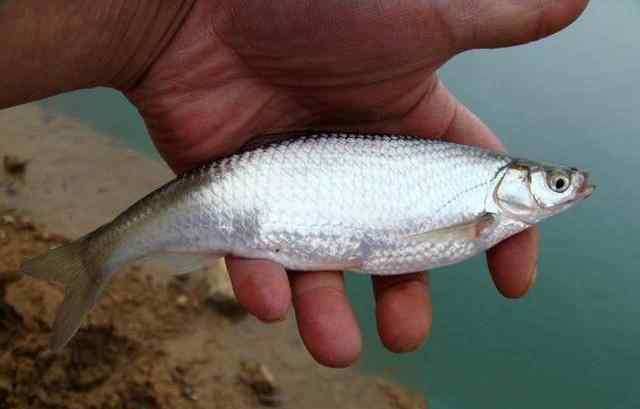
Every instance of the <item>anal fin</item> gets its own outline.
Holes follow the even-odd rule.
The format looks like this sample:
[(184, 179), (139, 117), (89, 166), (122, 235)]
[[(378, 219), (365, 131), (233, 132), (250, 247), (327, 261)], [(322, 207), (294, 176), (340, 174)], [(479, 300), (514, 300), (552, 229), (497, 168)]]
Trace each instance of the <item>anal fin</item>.
[(139, 260), (141, 262), (151, 267), (177, 275), (185, 274), (203, 269), (210, 261), (219, 257), (213, 254), (201, 252), (169, 251), (163, 251), (150, 254)]

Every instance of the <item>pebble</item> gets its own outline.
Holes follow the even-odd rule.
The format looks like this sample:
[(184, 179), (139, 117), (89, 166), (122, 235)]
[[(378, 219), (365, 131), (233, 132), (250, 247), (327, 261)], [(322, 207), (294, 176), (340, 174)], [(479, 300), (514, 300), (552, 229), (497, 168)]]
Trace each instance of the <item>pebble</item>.
[(179, 295), (176, 300), (176, 304), (180, 307), (186, 307), (189, 302), (189, 298), (185, 295)]
[(51, 233), (44, 231), (36, 231), (34, 234), (34, 239), (45, 242), (64, 243), (68, 243), (72, 241), (68, 238), (56, 233)]
[(242, 362), (239, 377), (240, 381), (251, 387), (260, 403), (264, 405), (273, 406), (279, 406), (284, 403), (284, 396), (279, 389), (274, 376), (270, 369), (264, 363), (252, 362)]
[(37, 240), (44, 241), (50, 241), (51, 239), (51, 235), (47, 232), (39, 231), (34, 234), (34, 238)]
[(19, 216), (16, 221), (16, 226), (21, 229), (29, 230), (33, 230), (35, 229), (35, 225), (30, 217), (26, 216)]
[(261, 363), (255, 363), (243, 362), (241, 365), (241, 372), (240, 377), (241, 381), (250, 386), (256, 393), (265, 394), (274, 392), (277, 387), (274, 376), (267, 366)]
[(12, 215), (6, 214), (1, 217), (1, 220), (3, 224), (12, 225), (16, 225), (16, 220), (14, 216)]
[(16, 156), (10, 155), (5, 155), (3, 159), (3, 163), (5, 171), (10, 174), (15, 175), (19, 175), (25, 173), (26, 169), (27, 161), (23, 160)]

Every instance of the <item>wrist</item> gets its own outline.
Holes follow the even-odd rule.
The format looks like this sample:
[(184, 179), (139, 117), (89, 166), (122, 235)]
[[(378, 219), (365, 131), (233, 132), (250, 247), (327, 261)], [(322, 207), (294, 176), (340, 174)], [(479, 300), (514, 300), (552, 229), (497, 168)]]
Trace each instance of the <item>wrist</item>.
[(180, 26), (195, 0), (120, 0), (105, 2), (94, 2), (86, 0), (51, 0), (44, 3), (38, 0), (8, 0), (0, 3), (0, 67), (0, 108), (30, 101), (70, 90), (99, 86), (109, 86), (124, 90), (132, 86), (138, 81), (168, 43)]

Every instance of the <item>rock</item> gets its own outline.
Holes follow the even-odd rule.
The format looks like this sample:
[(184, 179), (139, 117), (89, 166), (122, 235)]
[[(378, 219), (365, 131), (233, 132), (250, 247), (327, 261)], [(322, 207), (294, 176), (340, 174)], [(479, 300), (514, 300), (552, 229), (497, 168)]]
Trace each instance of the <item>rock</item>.
[(12, 339), (22, 331), (23, 327), (23, 316), (11, 305), (0, 301), (0, 345), (4, 349)]
[(0, 270), (0, 286), (6, 285), (10, 283), (14, 282), (20, 279), (21, 275), (18, 271), (14, 271), (10, 270), (8, 271)]
[(274, 376), (267, 366), (261, 363), (255, 362), (242, 362), (240, 372), (238, 377), (241, 382), (251, 388), (256, 395), (259, 402), (265, 405), (274, 406), (281, 405), (284, 401), (284, 397), (280, 392), (275, 380)]
[(179, 365), (170, 372), (171, 378), (178, 387), (179, 387), (181, 396), (190, 401), (194, 402), (198, 400), (197, 394), (193, 386), (187, 380), (189, 376), (187, 367)]
[(251, 387), (256, 393), (265, 394), (271, 393), (275, 391), (277, 387), (274, 376), (267, 366), (261, 363), (245, 361), (246, 362), (241, 362), (241, 368), (239, 378), (241, 382)]
[(0, 219), (0, 221), (4, 224), (12, 226), (16, 225), (16, 220), (14, 216), (9, 214), (4, 214)]
[(8, 239), (8, 235), (7, 234), (4, 230), (0, 230), (0, 244), (1, 244), (5, 243), (9, 241)]
[(179, 295), (176, 299), (176, 305), (183, 308), (187, 306), (189, 302), (189, 298), (185, 295)]
[(56, 233), (49, 233), (50, 239), (50, 241), (63, 244), (70, 243), (73, 241), (73, 240), (66, 236)]
[(60, 243), (68, 243), (72, 241), (70, 239), (62, 235), (55, 233), (50, 233), (46, 231), (36, 231), (34, 234), (34, 238), (39, 241), (47, 242)]
[(50, 241), (51, 239), (50, 235), (48, 232), (42, 231), (38, 231), (34, 234), (34, 238), (37, 240), (44, 241)]
[(35, 230), (35, 225), (30, 217), (26, 216), (19, 216), (16, 220), (16, 227), (20, 229), (27, 230)]
[(6, 172), (12, 175), (21, 175), (25, 173), (27, 164), (27, 161), (19, 158), (17, 156), (9, 155), (4, 155), (3, 162), (4, 168)]
[(193, 387), (192, 386), (188, 384), (184, 384), (181, 389), (181, 393), (184, 398), (190, 401), (197, 401), (198, 399)]
[(285, 401), (283, 393), (277, 392), (271, 394), (262, 394), (257, 396), (259, 402), (266, 406), (270, 406), (274, 407), (283, 405)]

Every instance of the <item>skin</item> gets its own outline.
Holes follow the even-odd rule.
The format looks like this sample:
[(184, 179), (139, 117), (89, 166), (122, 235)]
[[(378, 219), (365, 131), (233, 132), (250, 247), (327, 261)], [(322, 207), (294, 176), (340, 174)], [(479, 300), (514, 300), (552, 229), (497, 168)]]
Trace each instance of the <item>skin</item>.
[[(97, 51), (91, 33), (82, 36), (67, 52), (68, 64), (55, 64), (51, 69), (56, 75), (11, 88), (6, 76), (18, 81), (43, 70), (45, 65), (29, 51), (36, 47), (37, 56), (55, 54), (56, 48), (32, 26), (32, 39), (8, 39), (1, 31), (10, 30), (17, 12), (30, 10), (37, 15), (36, 0), (0, 4), (0, 46), (14, 51), (16, 58), (0, 57), (0, 87), (11, 90), (0, 98), (0, 106), (8, 106), (71, 89), (99, 85), (120, 88), (139, 110), (160, 153), (177, 174), (214, 158), (231, 153), (253, 136), (267, 130), (316, 126), (345, 126), (357, 129), (409, 133), (502, 150), (500, 140), (472, 113), (458, 102), (439, 80), (435, 71), (455, 55), (469, 49), (511, 46), (539, 39), (570, 25), (586, 7), (588, 0), (435, 0), (265, 1), (197, 0), (186, 3), (154, 1), (127, 2), (118, 18), (105, 18), (90, 6), (83, 16), (98, 26), (112, 27), (115, 36)], [(254, 315), (265, 322), (283, 319), (292, 303), (301, 336), (311, 355), (324, 366), (343, 367), (354, 363), (361, 350), (361, 337), (354, 315), (346, 297), (341, 272), (288, 272), (273, 262), (227, 258), (227, 264), (238, 300)], [(379, 336), (389, 350), (399, 352), (411, 351), (423, 344), (433, 320), (428, 274), (418, 273), (393, 277), (373, 277)], [(487, 257), (492, 279), (501, 294), (510, 298), (522, 297), (533, 284), (537, 263), (537, 230), (530, 229), (489, 250)], [(46, 21), (60, 38), (78, 38), (78, 33), (67, 27), (65, 13), (53, 7)], [(156, 10), (154, 24), (149, 24), (149, 8)], [(58, 6), (84, 2), (67, 0)]]

